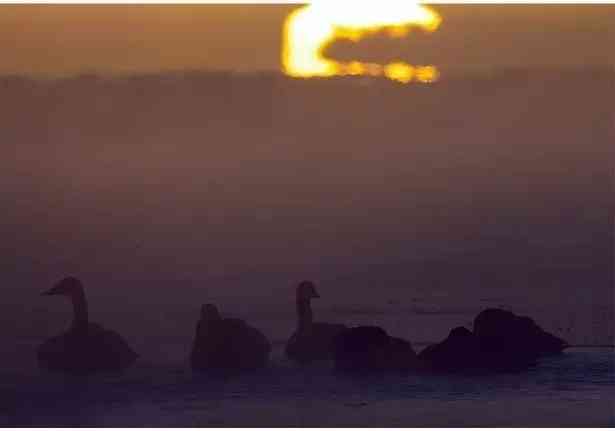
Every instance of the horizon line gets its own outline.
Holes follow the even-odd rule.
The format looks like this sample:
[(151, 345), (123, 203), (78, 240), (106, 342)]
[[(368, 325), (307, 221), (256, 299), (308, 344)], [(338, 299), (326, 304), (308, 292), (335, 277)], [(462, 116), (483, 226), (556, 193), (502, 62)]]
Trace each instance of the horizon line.
[[(101, 79), (115, 79), (143, 77), (194, 75), (234, 75), (244, 77), (270, 75), (296, 80), (325, 80), (366, 79), (381, 80), (381, 78), (348, 76), (299, 78), (289, 76), (279, 69), (260, 69), (250, 70), (215, 68), (197, 68), (149, 70), (141, 70), (110, 72), (95, 70), (87, 70), (63, 73), (10, 72), (12, 71), (0, 72), (0, 79), (11, 78), (18, 78), (47, 81), (93, 77)], [(588, 65), (564, 64), (524, 65), (480, 66), (451, 66), (441, 68), (445, 71), (440, 78), (463, 75), (475, 76), (503, 72), (544, 71), (584, 71), (607, 70), (615, 73), (615, 64), (608, 62)]]

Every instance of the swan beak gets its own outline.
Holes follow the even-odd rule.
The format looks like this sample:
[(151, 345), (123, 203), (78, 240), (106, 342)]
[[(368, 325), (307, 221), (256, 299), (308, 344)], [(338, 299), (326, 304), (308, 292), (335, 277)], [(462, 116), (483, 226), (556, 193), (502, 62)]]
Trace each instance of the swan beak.
[(41, 293), (41, 296), (47, 296), (54, 295), (58, 294), (57, 289), (56, 287), (52, 287), (51, 289), (46, 290)]

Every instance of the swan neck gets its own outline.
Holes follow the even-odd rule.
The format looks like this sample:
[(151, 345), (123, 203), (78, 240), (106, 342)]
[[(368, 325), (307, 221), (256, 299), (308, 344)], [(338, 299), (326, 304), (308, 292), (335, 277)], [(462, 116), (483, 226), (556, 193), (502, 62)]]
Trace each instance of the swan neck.
[(87, 303), (84, 292), (79, 292), (71, 295), (71, 299), (73, 307), (73, 321), (72, 325), (73, 329), (77, 329), (86, 328), (88, 324), (88, 308)]
[(313, 316), (312, 312), (310, 299), (299, 299), (298, 297), (297, 302), (298, 324), (298, 329), (301, 330), (309, 328), (313, 322)]

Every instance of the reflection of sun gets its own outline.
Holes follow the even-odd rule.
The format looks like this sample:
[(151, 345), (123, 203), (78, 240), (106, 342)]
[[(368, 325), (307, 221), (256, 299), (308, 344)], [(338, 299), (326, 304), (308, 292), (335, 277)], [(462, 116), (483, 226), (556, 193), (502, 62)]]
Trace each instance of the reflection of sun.
[(385, 30), (390, 37), (399, 38), (406, 36), (411, 26), (417, 26), (428, 32), (434, 32), (441, 22), (440, 16), (430, 8), (416, 4), (406, 0), (312, 0), (311, 3), (296, 10), (287, 17), (284, 28), (284, 44), (282, 52), (282, 65), (286, 74), (297, 77), (325, 77), (343, 75), (385, 76), (390, 79), (405, 83), (415, 79), (421, 82), (431, 82), (437, 79), (438, 71), (434, 66), (415, 67), (400, 61), (384, 65), (354, 61), (349, 63), (343, 63), (324, 57), (323, 53), (326, 47), (338, 39), (347, 39), (355, 42), (370, 34)]

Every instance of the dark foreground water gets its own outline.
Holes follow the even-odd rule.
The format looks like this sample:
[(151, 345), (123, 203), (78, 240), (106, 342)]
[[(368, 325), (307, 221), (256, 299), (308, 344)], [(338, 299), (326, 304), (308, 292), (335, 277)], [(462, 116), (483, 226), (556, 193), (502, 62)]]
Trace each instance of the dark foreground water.
[(298, 368), (284, 360), (278, 345), (270, 369), (224, 381), (192, 374), (184, 364), (154, 365), (143, 360), (122, 375), (87, 378), (70, 378), (38, 372), (4, 372), (0, 377), (1, 396), (0, 426), (194, 426), (403, 426), (615, 426), (615, 356), (612, 348), (571, 348), (562, 356), (545, 359), (536, 367), (523, 373), (481, 377), (408, 375), (404, 376), (375, 376), (357, 379), (332, 374), (328, 364), (305, 368)]

